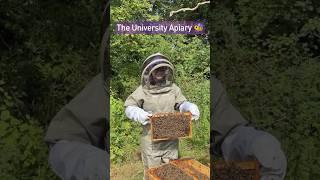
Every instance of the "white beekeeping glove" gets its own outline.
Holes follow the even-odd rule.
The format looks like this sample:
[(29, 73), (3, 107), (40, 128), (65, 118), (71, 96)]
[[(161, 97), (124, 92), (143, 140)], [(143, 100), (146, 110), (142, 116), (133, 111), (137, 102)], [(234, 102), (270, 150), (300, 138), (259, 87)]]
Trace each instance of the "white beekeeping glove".
[(128, 106), (127, 108), (126, 106), (125, 112), (126, 116), (130, 119), (141, 123), (141, 124), (145, 125), (149, 123), (149, 117), (153, 115), (149, 113), (138, 107), (134, 106)]
[(196, 104), (186, 101), (182, 103), (179, 108), (180, 112), (189, 112), (187, 111), (191, 112), (192, 116), (193, 121), (194, 120), (198, 120), (200, 116), (200, 113), (198, 108)]

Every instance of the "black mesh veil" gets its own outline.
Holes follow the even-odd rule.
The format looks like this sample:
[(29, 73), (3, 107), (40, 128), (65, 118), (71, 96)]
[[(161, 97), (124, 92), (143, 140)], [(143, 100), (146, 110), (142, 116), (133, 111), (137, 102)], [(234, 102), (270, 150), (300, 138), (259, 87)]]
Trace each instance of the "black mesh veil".
[[(148, 57), (144, 62), (142, 66), (141, 79), (141, 85), (145, 88), (149, 89), (167, 87), (167, 86), (171, 86), (174, 81), (174, 68), (172, 64), (168, 59), (167, 57), (159, 53), (157, 53)], [(161, 83), (153, 84), (152, 81), (152, 72), (157, 70), (161, 68), (164, 69), (165, 73), (165, 77)]]

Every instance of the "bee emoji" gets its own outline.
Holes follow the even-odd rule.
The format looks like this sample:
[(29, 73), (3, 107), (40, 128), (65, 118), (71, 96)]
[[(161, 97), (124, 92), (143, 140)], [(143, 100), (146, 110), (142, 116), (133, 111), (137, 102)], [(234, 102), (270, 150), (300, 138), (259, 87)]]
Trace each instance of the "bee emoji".
[(203, 26), (200, 24), (198, 24), (194, 26), (194, 29), (197, 31), (202, 31), (203, 30)]

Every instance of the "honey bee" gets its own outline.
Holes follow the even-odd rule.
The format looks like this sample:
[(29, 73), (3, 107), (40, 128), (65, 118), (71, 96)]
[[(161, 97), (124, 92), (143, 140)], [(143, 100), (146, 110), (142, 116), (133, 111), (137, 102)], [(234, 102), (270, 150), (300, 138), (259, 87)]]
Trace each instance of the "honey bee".
[(202, 25), (200, 24), (196, 25), (195, 24), (194, 29), (197, 31), (202, 31), (203, 29)]

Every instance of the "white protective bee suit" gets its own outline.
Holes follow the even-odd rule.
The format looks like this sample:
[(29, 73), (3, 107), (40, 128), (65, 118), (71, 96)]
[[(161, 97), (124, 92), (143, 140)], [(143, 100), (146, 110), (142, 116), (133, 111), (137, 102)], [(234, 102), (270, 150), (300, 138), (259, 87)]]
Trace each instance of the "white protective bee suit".
[[(159, 53), (157, 53), (148, 57), (144, 62), (142, 68), (141, 81), (141, 85), (126, 99), (125, 104), (126, 109), (125, 112), (128, 118), (141, 123), (143, 127), (143, 133), (141, 137), (141, 149), (142, 159), (145, 169), (152, 167), (158, 166), (169, 161), (169, 160), (178, 158), (178, 139), (172, 140), (157, 141), (153, 142), (151, 141), (150, 126), (148, 119), (153, 113), (165, 112), (184, 111), (182, 112), (191, 111), (194, 120), (199, 118), (199, 112), (198, 108), (195, 104), (188, 102), (178, 86), (174, 82), (174, 67), (165, 56)], [(165, 77), (161, 81), (156, 82), (152, 74), (161, 68)]]

